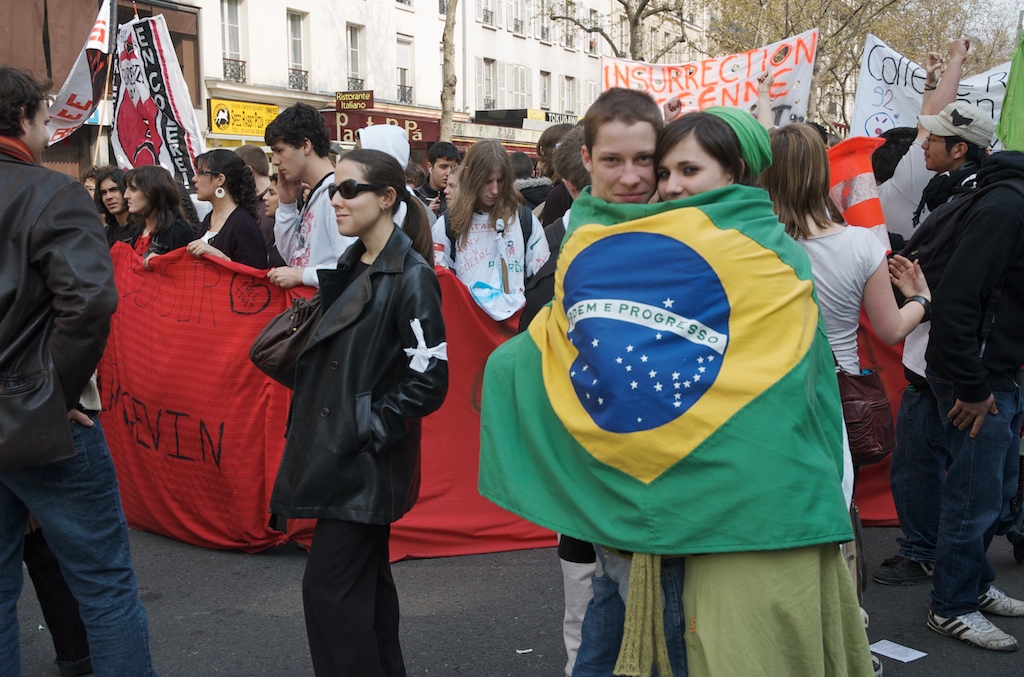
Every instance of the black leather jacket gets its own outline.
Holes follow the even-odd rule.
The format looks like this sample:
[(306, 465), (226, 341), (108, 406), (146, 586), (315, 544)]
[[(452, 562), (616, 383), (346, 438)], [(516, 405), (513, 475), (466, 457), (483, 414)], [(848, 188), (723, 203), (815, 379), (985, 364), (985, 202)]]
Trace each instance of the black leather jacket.
[(75, 455), (67, 412), (77, 404), (103, 352), (117, 300), (111, 257), (95, 206), (82, 186), (62, 174), (0, 154), (0, 297), (0, 469), (45, 464)]
[[(399, 519), (417, 500), (420, 482), (420, 418), (438, 409), (446, 396), (448, 377), (447, 360), (432, 357), (423, 365), (405, 351), (421, 345), (431, 349), (445, 342), (439, 286), (434, 271), (412, 248), (411, 239), (397, 227), (380, 254), (363, 276), (346, 289), (345, 285), (365, 247), (358, 241), (344, 253), (336, 270), (319, 270), (323, 316), (299, 358), (286, 447), (271, 499), (271, 513), (288, 518), (325, 518), (372, 524), (387, 524)], [(417, 320), (422, 331), (422, 342), (415, 334), (413, 320)]]

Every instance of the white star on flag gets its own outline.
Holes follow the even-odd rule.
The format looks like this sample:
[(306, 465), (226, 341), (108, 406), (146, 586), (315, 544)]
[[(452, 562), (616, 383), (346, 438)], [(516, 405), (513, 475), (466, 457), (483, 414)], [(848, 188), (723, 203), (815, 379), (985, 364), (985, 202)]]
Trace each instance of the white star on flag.
[(635, 381), (632, 381), (630, 385), (631, 385), (631, 389), (637, 389), (638, 385), (639, 384)]
[(684, 381), (683, 383), (686, 388), (690, 388), (691, 386), (691, 382), (689, 381)]
[(699, 382), (701, 377), (700, 376), (699, 374), (693, 376), (693, 381), (698, 382)]
[(678, 372), (673, 372), (672, 375), (672, 379), (674, 380), (678, 380), (680, 375), (680, 373)]
[(666, 299), (663, 303), (664, 307), (667, 308), (672, 308), (673, 306), (674, 300), (670, 299), (671, 298), (666, 298)]
[(593, 338), (592, 345), (594, 347), (598, 347), (599, 343), (599, 339), (595, 338), (594, 340)]
[(652, 378), (653, 378), (657, 375), (657, 371), (653, 370), (652, 369), (649, 373), (649, 377)]
[(632, 368), (632, 366), (630, 365), (626, 365), (625, 369), (627, 372), (631, 372)]
[(633, 352), (634, 346), (630, 345), (629, 344), (626, 348), (627, 352)]
[(702, 357), (698, 357), (697, 360), (698, 363), (701, 364), (704, 362), (704, 358)]
[(660, 382), (656, 383), (655, 383), (654, 387), (657, 392), (661, 392), (663, 388), (662, 384)]
[(706, 370), (706, 368), (702, 366), (698, 368), (698, 369), (700, 373), (704, 373)]
[(621, 357), (617, 357), (615, 361), (619, 364), (622, 364), (623, 360)]
[(641, 355), (641, 358), (640, 358), (643, 363), (645, 363), (648, 361), (648, 357), (645, 355)]

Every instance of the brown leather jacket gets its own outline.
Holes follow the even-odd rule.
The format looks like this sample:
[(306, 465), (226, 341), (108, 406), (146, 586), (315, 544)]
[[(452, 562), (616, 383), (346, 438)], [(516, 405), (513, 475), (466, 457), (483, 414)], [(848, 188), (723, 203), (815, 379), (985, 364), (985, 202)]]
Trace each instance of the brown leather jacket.
[(111, 258), (95, 206), (82, 186), (62, 174), (0, 154), (0, 295), (0, 469), (40, 465), (75, 455), (67, 412), (76, 405), (103, 352), (117, 300)]

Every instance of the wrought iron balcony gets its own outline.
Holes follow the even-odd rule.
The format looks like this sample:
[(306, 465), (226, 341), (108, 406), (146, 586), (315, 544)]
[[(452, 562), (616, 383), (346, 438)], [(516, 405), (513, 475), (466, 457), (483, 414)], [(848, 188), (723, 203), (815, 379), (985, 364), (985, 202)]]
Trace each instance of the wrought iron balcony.
[(495, 108), (495, 99), (491, 97), (484, 97), (483, 102), (483, 108), (489, 110)]
[(293, 68), (289, 68), (288, 79), (288, 86), (290, 90), (307, 91), (309, 82), (308, 71)]
[(514, 33), (519, 34), (523, 34), (524, 30), (524, 21), (519, 18), (513, 18), (513, 29)]
[(246, 61), (226, 58), (223, 58), (223, 74), (224, 80), (242, 83), (246, 83)]
[(364, 89), (364, 79), (356, 77), (349, 76), (347, 85), (348, 91), (360, 91)]
[(568, 49), (575, 49), (575, 36), (571, 34), (566, 34), (564, 37), (564, 47)]
[(446, 14), (448, 6), (448, 0), (439, 0), (439, 14)]
[(494, 26), (494, 14), (493, 10), (487, 9), (482, 10), (483, 23)]
[(412, 4), (412, 0), (396, 0), (399, 4), (403, 4), (409, 6), (413, 5)]
[(540, 31), (540, 40), (545, 41), (550, 41), (550, 27), (546, 26), (541, 26)]
[(398, 85), (397, 90), (397, 98), (400, 103), (413, 104), (413, 87), (405, 85)]

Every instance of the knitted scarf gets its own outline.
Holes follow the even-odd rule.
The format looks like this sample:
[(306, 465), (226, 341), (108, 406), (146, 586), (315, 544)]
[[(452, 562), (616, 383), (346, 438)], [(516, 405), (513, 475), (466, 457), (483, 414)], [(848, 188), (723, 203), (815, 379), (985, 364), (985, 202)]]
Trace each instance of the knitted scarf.
[(921, 199), (913, 217), (913, 224), (915, 228), (919, 225), (925, 205), (931, 212), (955, 194), (973, 189), (976, 181), (971, 177), (978, 172), (978, 163), (968, 162), (950, 173), (937, 174), (930, 180), (923, 191)]
[(0, 152), (20, 161), (35, 165), (35, 161), (28, 147), (20, 138), (0, 135)]

